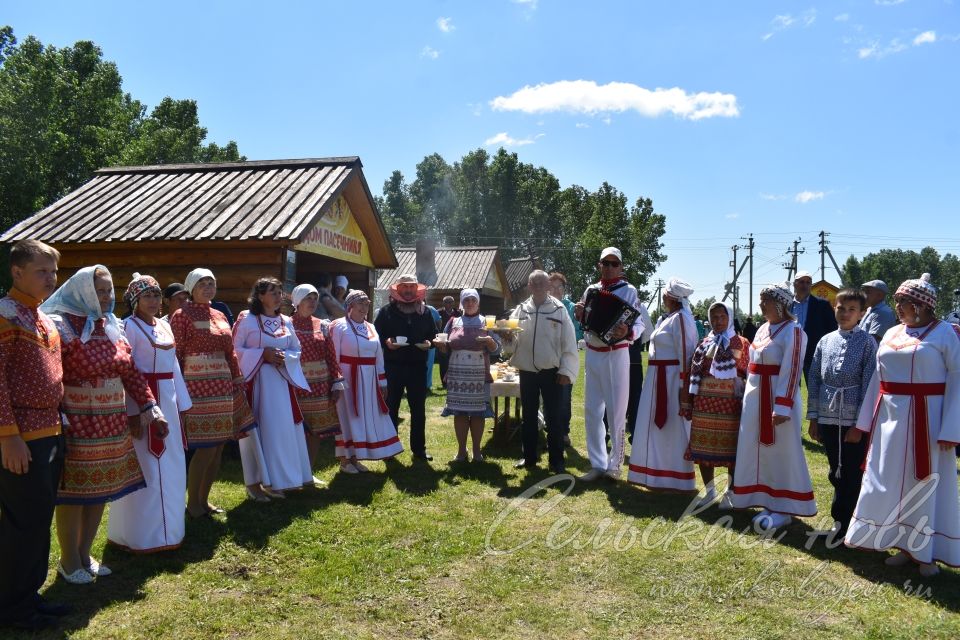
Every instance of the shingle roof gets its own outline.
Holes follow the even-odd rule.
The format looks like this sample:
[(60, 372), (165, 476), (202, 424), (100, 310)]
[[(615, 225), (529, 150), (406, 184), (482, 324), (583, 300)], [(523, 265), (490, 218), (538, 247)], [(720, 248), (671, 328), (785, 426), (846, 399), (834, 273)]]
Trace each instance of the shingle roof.
[[(475, 288), (481, 291), (491, 269), (495, 267), (499, 259), (498, 247), (458, 247), (436, 248), (435, 253), (436, 278), (432, 283), (428, 278), (421, 281), (434, 289), (452, 289)], [(379, 272), (377, 289), (387, 289), (400, 274), (416, 273), (416, 250), (411, 248), (398, 248), (396, 252), (398, 268)]]
[(506, 262), (504, 270), (506, 275), (507, 282), (511, 293), (514, 293), (526, 286), (530, 273), (537, 268), (541, 268), (538, 260), (528, 257), (510, 259)]
[[(358, 177), (368, 198), (372, 200), (357, 157), (344, 157), (213, 164), (190, 164), (111, 168), (98, 170), (91, 180), (66, 196), (5, 232), (0, 241), (11, 242), (25, 238), (34, 238), (50, 243), (80, 243), (161, 240), (297, 240), (316, 223), (325, 205), (335, 200), (354, 177)], [(375, 223), (389, 252), (389, 243), (378, 216)]]

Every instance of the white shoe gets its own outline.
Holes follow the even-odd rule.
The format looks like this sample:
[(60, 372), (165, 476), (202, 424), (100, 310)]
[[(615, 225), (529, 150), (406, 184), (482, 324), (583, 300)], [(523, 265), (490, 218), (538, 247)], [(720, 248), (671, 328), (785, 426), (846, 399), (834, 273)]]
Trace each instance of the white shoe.
[(361, 473), (368, 473), (370, 470), (361, 463), (358, 461), (352, 463), (355, 468)]
[(275, 491), (268, 487), (263, 486), (262, 489), (263, 493), (270, 498), (277, 499), (286, 499), (286, 495), (281, 491)]
[(585, 482), (592, 482), (598, 479), (603, 476), (605, 472), (601, 470), (592, 468), (592, 469), (578, 478), (578, 480)]
[(77, 585), (93, 583), (95, 579), (86, 569), (80, 568), (69, 574), (67, 574), (61, 564), (58, 562), (57, 571), (64, 579), (68, 583)]
[(715, 489), (711, 487), (712, 488), (708, 489), (705, 495), (697, 501), (696, 506), (699, 509), (707, 507), (713, 503), (716, 499), (716, 494)]
[(732, 492), (728, 489), (721, 497), (718, 505), (718, 509), (724, 511), (732, 510), (734, 508), (732, 502)]
[(618, 469), (608, 469), (604, 474), (607, 478), (615, 482), (620, 481), (621, 477), (621, 471)]
[(926, 578), (936, 575), (940, 572), (940, 569), (936, 562), (930, 563), (924, 563), (920, 564), (919, 568), (919, 572), (921, 576)]
[(101, 564), (96, 560), (91, 557), (90, 560), (90, 565), (86, 569), (91, 575), (98, 577), (103, 577), (111, 575), (114, 572), (108, 567)]
[(884, 562), (886, 566), (897, 567), (906, 565), (911, 562), (911, 558), (907, 554), (902, 551), (898, 551), (895, 555), (886, 558)]
[(769, 529), (777, 529), (791, 524), (793, 520), (792, 516), (783, 513), (775, 512), (770, 512), (769, 516), (768, 516), (770, 524)]
[(312, 476), (311, 481), (303, 485), (309, 487), (309, 486), (320, 487), (325, 486), (329, 483), (315, 476)]
[(354, 465), (350, 463), (342, 463), (340, 466), (340, 471), (347, 474), (357, 474), (361, 472), (357, 469)]

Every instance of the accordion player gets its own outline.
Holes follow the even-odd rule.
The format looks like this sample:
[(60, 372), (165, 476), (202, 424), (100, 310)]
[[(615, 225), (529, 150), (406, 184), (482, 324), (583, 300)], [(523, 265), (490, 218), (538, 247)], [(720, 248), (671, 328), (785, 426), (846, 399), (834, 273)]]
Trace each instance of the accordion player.
[(583, 313), (581, 324), (585, 330), (590, 332), (607, 345), (611, 345), (619, 341), (612, 336), (616, 326), (621, 323), (630, 328), (636, 321), (640, 314), (639, 310), (610, 291), (599, 288), (589, 288), (585, 294)]

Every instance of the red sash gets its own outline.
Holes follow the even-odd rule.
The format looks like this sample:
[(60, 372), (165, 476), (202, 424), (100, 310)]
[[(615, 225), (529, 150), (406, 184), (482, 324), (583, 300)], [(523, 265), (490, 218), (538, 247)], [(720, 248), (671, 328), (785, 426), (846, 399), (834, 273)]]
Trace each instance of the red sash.
[(772, 393), (770, 383), (771, 376), (778, 375), (780, 370), (780, 365), (749, 363), (749, 372), (761, 376), (760, 391), (761, 395), (760, 408), (760, 429), (759, 440), (761, 444), (772, 445), (775, 441), (775, 433), (773, 423)]
[(662, 429), (666, 422), (667, 418), (667, 407), (668, 403), (667, 392), (666, 367), (671, 366), (679, 366), (680, 360), (668, 360), (652, 359), (648, 361), (648, 366), (654, 366), (659, 367), (657, 374), (657, 380), (654, 421), (657, 427)]
[[(355, 415), (359, 417), (357, 382), (359, 370), (359, 366), (376, 366), (376, 357), (361, 357), (346, 355), (340, 355), (339, 360), (342, 364), (351, 364), (351, 393), (352, 393)], [(387, 414), (388, 410), (382, 394), (378, 388), (376, 388), (378, 403), (381, 413)]]
[[(148, 451), (155, 457), (159, 459), (165, 451), (165, 439), (156, 436), (156, 427), (152, 422), (148, 428)], [(147, 381), (156, 401), (158, 406), (160, 405), (159, 380), (173, 380), (173, 372), (166, 372), (164, 373), (144, 373), (143, 376)], [(184, 450), (188, 449), (184, 430), (181, 427), (181, 433)]]
[(915, 478), (922, 481), (931, 474), (931, 464), (929, 438), (929, 429), (926, 396), (942, 396), (945, 392), (945, 383), (905, 383), (881, 381), (880, 386), (880, 394), (911, 396), (911, 404), (914, 416), (913, 427), (915, 470)]

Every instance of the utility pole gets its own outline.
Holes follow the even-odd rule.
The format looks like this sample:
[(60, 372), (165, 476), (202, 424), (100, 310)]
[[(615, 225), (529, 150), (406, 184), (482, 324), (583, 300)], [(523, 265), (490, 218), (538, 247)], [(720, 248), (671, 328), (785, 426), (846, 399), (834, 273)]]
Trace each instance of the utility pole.
[[(663, 287), (666, 283), (661, 279), (657, 279), (655, 283), (657, 288), (654, 294), (654, 298), (657, 302), (657, 318), (659, 318), (662, 313), (662, 298), (661, 294)], [(653, 301), (652, 299), (650, 305)], [(648, 309), (649, 311), (649, 304)]]
[(753, 270), (754, 265), (753, 252), (755, 245), (752, 233), (749, 233), (747, 237), (741, 239), (745, 239), (749, 242), (746, 246), (749, 252), (747, 260), (749, 260), (750, 267), (749, 272), (749, 304), (748, 315), (752, 315), (754, 311), (753, 306), (753, 293), (754, 289)]
[(819, 235), (820, 239), (820, 247), (819, 252), (821, 260), (821, 280), (824, 281), (826, 280), (825, 275), (825, 268), (826, 246), (827, 245), (826, 236), (830, 235), (822, 229)]
[(783, 265), (787, 270), (788, 274), (786, 282), (792, 282), (794, 275), (798, 269), (798, 254), (805, 253), (805, 249), (798, 249), (798, 246), (802, 239), (799, 238), (793, 242), (793, 249), (788, 248), (786, 254), (788, 255), (792, 254), (792, 258), (790, 262)]

